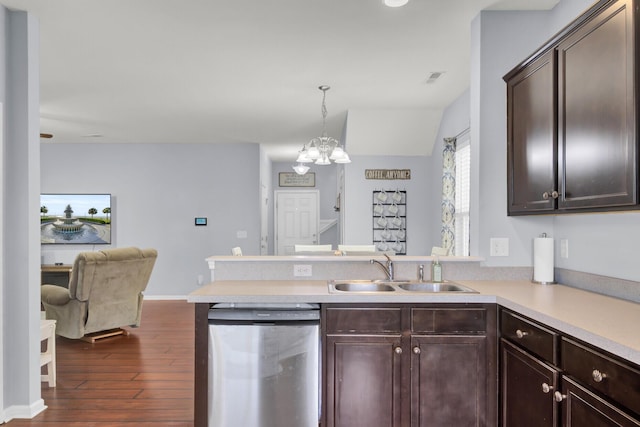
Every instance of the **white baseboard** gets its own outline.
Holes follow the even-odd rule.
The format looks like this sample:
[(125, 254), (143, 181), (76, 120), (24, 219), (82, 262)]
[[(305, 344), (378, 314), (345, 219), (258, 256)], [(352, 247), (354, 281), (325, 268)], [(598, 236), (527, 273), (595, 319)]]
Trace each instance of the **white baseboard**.
[(10, 421), (13, 419), (31, 419), (46, 409), (47, 407), (44, 403), (44, 399), (40, 399), (28, 406), (24, 405), (14, 405), (9, 407), (4, 410), (2, 414), (2, 418), (5, 423)]

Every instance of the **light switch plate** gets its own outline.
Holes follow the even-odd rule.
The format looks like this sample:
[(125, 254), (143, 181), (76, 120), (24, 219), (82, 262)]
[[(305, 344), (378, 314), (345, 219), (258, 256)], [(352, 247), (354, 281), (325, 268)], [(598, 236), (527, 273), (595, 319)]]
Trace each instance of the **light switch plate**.
[(563, 258), (568, 258), (569, 256), (569, 248), (568, 239), (561, 239), (560, 244), (560, 257)]
[(490, 238), (490, 256), (499, 257), (504, 257), (509, 256), (509, 238)]

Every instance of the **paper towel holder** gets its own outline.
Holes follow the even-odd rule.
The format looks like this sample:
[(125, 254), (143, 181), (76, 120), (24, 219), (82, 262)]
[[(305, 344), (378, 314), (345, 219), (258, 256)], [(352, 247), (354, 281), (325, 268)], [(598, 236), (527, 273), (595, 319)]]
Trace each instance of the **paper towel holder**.
[[(532, 270), (532, 277), (531, 282), (536, 284), (547, 285), (551, 285), (556, 284), (558, 283), (554, 280), (548, 281), (543, 281), (535, 280), (535, 264)], [(543, 233), (538, 237), (542, 238), (546, 238), (548, 237), (547, 233)]]

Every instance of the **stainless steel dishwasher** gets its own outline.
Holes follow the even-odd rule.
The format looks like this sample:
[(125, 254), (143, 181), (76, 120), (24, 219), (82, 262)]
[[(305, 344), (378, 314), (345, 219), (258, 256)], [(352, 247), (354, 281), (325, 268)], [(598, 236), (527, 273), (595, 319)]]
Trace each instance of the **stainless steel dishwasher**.
[(209, 396), (208, 427), (317, 427), (319, 420), (319, 387), (320, 367), (319, 306), (315, 304), (226, 304), (215, 304), (209, 311), (209, 370), (208, 387)]

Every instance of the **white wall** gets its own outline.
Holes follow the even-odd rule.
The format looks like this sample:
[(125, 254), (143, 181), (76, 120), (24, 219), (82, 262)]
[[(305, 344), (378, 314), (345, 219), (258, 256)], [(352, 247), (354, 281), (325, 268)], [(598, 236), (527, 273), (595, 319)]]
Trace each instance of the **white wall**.
[[(158, 249), (158, 258), (147, 289), (146, 295), (183, 296), (196, 289), (199, 274), (207, 281), (210, 276), (205, 258), (212, 255), (230, 255), (231, 247), (240, 246), (246, 255), (259, 255), (260, 246), (260, 153), (258, 144), (70, 144), (47, 142), (41, 144), (42, 193), (112, 193), (112, 247), (152, 247)], [(52, 262), (71, 263), (79, 251), (104, 249), (102, 245), (42, 245), (44, 258)], [(208, 226), (194, 226), (194, 217), (208, 217)], [(237, 231), (246, 231), (248, 238), (237, 238)]]
[(348, 127), (345, 140), (350, 155), (380, 155), (385, 156), (389, 154), (389, 148), (391, 145), (398, 155), (405, 156), (426, 156), (431, 155), (431, 145), (425, 142), (434, 140), (437, 127), (442, 117), (441, 109), (349, 109), (347, 119)]

